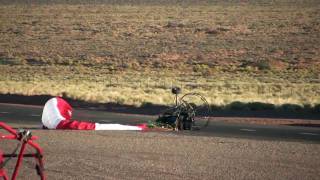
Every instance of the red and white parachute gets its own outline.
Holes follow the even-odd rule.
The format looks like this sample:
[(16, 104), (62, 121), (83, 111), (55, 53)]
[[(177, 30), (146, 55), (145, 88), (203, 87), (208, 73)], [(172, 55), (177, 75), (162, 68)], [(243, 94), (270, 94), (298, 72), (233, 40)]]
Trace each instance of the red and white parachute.
[(43, 110), (42, 119), (42, 123), (46, 128), (51, 129), (60, 129), (83, 130), (137, 130), (137, 131), (146, 129), (147, 128), (146, 124), (142, 124), (137, 126), (126, 125), (116, 124), (103, 124), (83, 121), (75, 120), (71, 120), (72, 116), (72, 107), (63, 99), (59, 97), (55, 97), (50, 99), (46, 102), (46, 103)]

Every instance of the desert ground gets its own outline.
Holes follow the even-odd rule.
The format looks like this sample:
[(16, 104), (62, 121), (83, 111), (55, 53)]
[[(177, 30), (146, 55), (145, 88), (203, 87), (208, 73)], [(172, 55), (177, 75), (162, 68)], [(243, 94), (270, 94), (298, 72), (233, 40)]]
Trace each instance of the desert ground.
[(276, 105), (293, 104), (305, 108), (311, 108), (319, 104), (320, 98), (319, 74), (320, 70), (319, 49), (320, 36), (319, 29), (319, 3), (315, 0), (302, 1), (298, 0), (288, 1), (284, 0), (270, 1), (196, 1), (192, 0), (178, 1), (150, 1), (144, 0), (122, 1), (102, 0), (91, 2), (83, 0), (62, 1), (58, 0), (36, 1), (29, 2), (18, 0), (14, 1), (2, 1), (0, 8), (0, 94), (44, 95), (60, 95), (64, 93), (70, 98), (92, 102), (106, 103), (110, 102), (140, 106), (150, 103), (164, 105), (172, 103), (171, 86), (181, 86), (184, 92), (198, 92), (204, 94), (210, 104), (221, 106), (227, 105), (235, 101), (268, 103)]
[[(19, 97), (19, 101), (9, 103), (21, 103), (21, 99), (26, 98), (23, 103), (40, 105), (42, 101), (34, 101), (39, 96), (64, 96), (72, 101), (93, 105), (104, 110), (122, 111), (130, 107), (131, 112), (147, 113), (158, 111), (155, 107), (173, 105), (173, 97), (169, 90), (174, 86), (182, 87), (183, 93), (198, 92), (205, 97), (215, 113), (229, 116), (228, 121), (234, 122), (247, 121), (243, 118), (230, 118), (230, 111), (239, 115), (254, 114), (273, 116), (309, 117), (314, 121), (318, 120), (320, 109), (320, 5), (318, 0), (276, 0), (272, 1), (262, 0), (227, 1), (195, 0), (97, 0), (93, 1), (83, 0), (35, 0), (31, 1), (17, 0), (1, 0), (0, 5), (0, 99), (7, 103), (8, 97)], [(169, 132), (70, 131), (40, 130), (40, 124), (33, 124), (32, 133), (40, 138), (36, 141), (44, 148), (45, 170), (48, 179), (250, 179), (320, 179), (320, 147), (317, 141), (305, 141), (223, 137), (194, 134)], [(24, 160), (18, 179), (37, 179), (32, 159)], [(7, 153), (11, 153), (16, 144), (6, 141), (0, 141), (0, 149)], [(22, 115), (15, 127), (30, 127), (28, 121), (21, 120), (26, 116)], [(14, 159), (6, 167), (10, 174), (14, 166)], [(0, 122), (4, 115), (4, 109), (0, 109)], [(29, 118), (39, 118), (38, 113), (36, 117), (31, 113)], [(24, 113), (24, 108), (15, 114)], [(258, 119), (253, 119), (259, 123), (264, 124)]]

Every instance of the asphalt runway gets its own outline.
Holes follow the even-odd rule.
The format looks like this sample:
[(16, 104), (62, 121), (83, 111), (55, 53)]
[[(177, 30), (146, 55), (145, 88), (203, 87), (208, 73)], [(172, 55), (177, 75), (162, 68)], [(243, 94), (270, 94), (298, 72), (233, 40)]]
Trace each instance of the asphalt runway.
[[(294, 127), (286, 126), (270, 126), (230, 123), (215, 121), (211, 122), (207, 128), (197, 131), (172, 132), (154, 131), (144, 132), (122, 131), (94, 131), (42, 130), (40, 120), (43, 107), (9, 104), (0, 104), (0, 120), (16, 128), (22, 128), (31, 129), (33, 134), (39, 137), (37, 141), (44, 150), (46, 176), (50, 179), (83, 179), (87, 180), (106, 179), (207, 179), (300, 179), (317, 179), (320, 175), (320, 159), (319, 128)], [(139, 124), (157, 118), (153, 116), (118, 114), (87, 109), (77, 109), (73, 112), (75, 120), (88, 120), (104, 123)], [(23, 167), (19, 173), (18, 179), (38, 179), (33, 169), (32, 159), (23, 160)], [(0, 149), (8, 155), (16, 145), (11, 141), (0, 141)], [(9, 174), (13, 171), (15, 160), (11, 160), (5, 167)]]
[[(184, 135), (199, 136), (211, 136), (222, 137), (243, 138), (267, 140), (276, 140), (299, 141), (308, 141), (316, 143), (320, 143), (320, 127), (309, 127), (269, 125), (262, 125), (238, 123), (226, 123), (222, 121), (217, 121), (218, 118), (212, 117), (216, 120), (210, 122), (209, 126), (198, 131), (191, 131), (177, 132)], [(42, 108), (41, 106), (37, 106), (10, 104), (0, 104), (0, 121), (5, 122), (16, 128), (26, 128), (37, 129), (41, 127), (41, 118)], [(123, 114), (84, 109), (76, 109), (73, 113), (73, 119), (90, 121), (102, 123), (138, 124), (155, 120), (158, 116), (135, 115), (129, 114)], [(170, 133), (176, 133), (175, 131)]]

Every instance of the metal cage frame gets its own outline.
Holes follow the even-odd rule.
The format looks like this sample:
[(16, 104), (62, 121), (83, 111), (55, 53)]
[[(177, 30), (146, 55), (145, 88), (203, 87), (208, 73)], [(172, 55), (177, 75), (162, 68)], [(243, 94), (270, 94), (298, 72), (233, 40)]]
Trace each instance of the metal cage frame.
[[(13, 173), (11, 177), (11, 180), (15, 180), (17, 177), (20, 168), (22, 164), (23, 158), (27, 157), (27, 158), (31, 157), (35, 158), (36, 164), (36, 169), (37, 173), (40, 177), (41, 180), (45, 180), (44, 167), (43, 155), (43, 151), (42, 148), (36, 143), (32, 141), (39, 139), (35, 136), (32, 136), (30, 131), (21, 129), (17, 131), (13, 129), (13, 128), (2, 122), (0, 122), (0, 128), (1, 128), (5, 130), (10, 134), (4, 134), (0, 133), (0, 140), (15, 140), (19, 141), (19, 144), (16, 149), (12, 154), (4, 154), (0, 149), (0, 175), (4, 180), (8, 180), (9, 178), (4, 168), (5, 164), (12, 158), (18, 157), (17, 158), (17, 159)], [(25, 153), (27, 146), (32, 147), (35, 151), (35, 153)], [(19, 153), (15, 152), (19, 149)], [(8, 158), (7, 161), (3, 159)]]

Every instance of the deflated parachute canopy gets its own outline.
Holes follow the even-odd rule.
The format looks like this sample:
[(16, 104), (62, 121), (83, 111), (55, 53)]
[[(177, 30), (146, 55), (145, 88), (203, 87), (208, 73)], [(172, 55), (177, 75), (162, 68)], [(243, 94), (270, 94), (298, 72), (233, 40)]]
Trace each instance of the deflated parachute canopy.
[(42, 123), (46, 128), (51, 129), (60, 129), (83, 130), (144, 130), (147, 128), (147, 124), (143, 124), (135, 126), (128, 125), (114, 124), (103, 124), (76, 120), (72, 120), (72, 112), (73, 110), (69, 103), (60, 97), (55, 97), (50, 99), (46, 102), (46, 103), (43, 110), (42, 119)]

